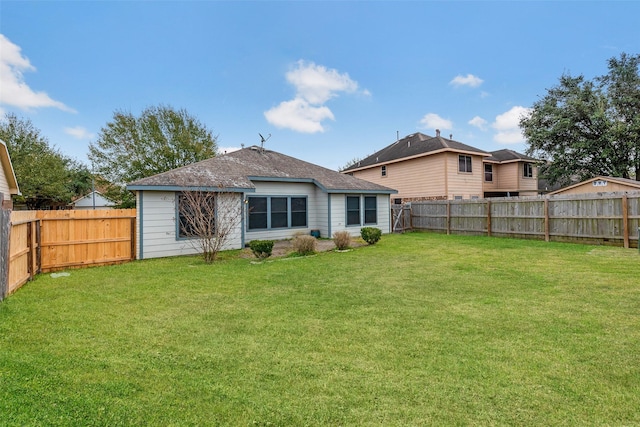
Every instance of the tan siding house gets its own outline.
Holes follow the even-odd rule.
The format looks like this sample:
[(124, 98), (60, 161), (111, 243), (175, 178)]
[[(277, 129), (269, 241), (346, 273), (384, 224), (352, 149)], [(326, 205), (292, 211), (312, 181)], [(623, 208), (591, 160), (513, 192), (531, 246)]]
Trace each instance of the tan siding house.
[(534, 159), (510, 150), (505, 150), (489, 153), (456, 141), (442, 137), (437, 129), (436, 136), (432, 137), (419, 133), (409, 135), (388, 146), (342, 171), (343, 172), (374, 183), (397, 189), (399, 194), (392, 196), (395, 202), (402, 202), (439, 199), (444, 200), (507, 196), (530, 195), (537, 195), (537, 169)]
[(593, 193), (612, 192), (640, 192), (640, 181), (622, 178), (603, 176), (598, 176), (593, 178), (549, 193), (551, 195), (568, 195)]
[(20, 193), (18, 185), (6, 144), (0, 139), (0, 192), (2, 195), (0, 202), (1, 207), (10, 209), (13, 208), (12, 199), (12, 195), (20, 195)]

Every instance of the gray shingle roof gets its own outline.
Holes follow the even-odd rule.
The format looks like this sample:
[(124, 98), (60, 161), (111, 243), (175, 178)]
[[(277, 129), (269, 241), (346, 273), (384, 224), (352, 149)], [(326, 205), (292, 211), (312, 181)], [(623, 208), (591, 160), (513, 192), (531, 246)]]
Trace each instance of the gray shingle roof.
[(487, 161), (503, 162), (514, 161), (529, 161), (533, 162), (537, 161), (536, 159), (509, 149), (504, 149), (491, 152), (491, 157), (484, 159)]
[(345, 169), (343, 172), (347, 172), (371, 166), (378, 164), (382, 164), (405, 158), (418, 156), (440, 151), (451, 151), (471, 153), (476, 153), (482, 156), (488, 156), (491, 154), (473, 147), (451, 139), (444, 138), (438, 135), (434, 137), (419, 133), (414, 133), (399, 140)]
[(347, 175), (273, 151), (254, 146), (215, 157), (129, 183), (126, 187), (131, 190), (161, 189), (176, 190), (188, 188), (213, 189), (223, 189), (227, 191), (251, 191), (255, 188), (254, 181), (313, 182), (326, 192), (361, 192), (396, 193), (395, 190)]

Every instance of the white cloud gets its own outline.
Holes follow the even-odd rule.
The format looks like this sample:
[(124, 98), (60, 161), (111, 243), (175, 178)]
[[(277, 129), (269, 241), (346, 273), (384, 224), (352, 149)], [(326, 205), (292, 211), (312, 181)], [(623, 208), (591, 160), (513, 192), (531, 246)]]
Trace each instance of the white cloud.
[(321, 121), (328, 119), (334, 120), (334, 115), (328, 107), (324, 106), (313, 106), (307, 101), (301, 98), (296, 98), (290, 101), (284, 101), (277, 106), (265, 112), (264, 114), (268, 122), (280, 128), (286, 128), (305, 133), (310, 133), (323, 132), (324, 128)]
[(458, 75), (449, 83), (457, 87), (462, 86), (479, 87), (484, 81), (478, 77), (471, 74), (467, 74), (466, 76)]
[[(347, 73), (341, 73), (334, 69), (328, 69), (323, 66), (301, 60), (296, 63), (296, 67), (286, 74), (287, 81), (295, 87), (296, 91), (294, 99), (282, 102), (264, 113), (268, 122), (278, 127), (291, 129), (300, 132), (309, 133), (324, 132), (322, 122), (327, 119), (334, 120), (335, 118), (331, 110), (323, 104), (342, 93), (353, 93), (358, 91), (358, 83), (352, 80)], [(370, 92), (364, 89), (361, 93), (366, 96), (370, 96)]]
[(65, 111), (76, 112), (64, 104), (51, 98), (44, 92), (37, 92), (33, 90), (25, 83), (23, 73), (36, 71), (36, 68), (30, 63), (29, 59), (23, 56), (21, 52), (21, 48), (13, 43), (1, 33), (0, 36), (0, 82), (2, 89), (0, 92), (0, 103), (25, 110), (36, 108), (53, 107)]
[(486, 126), (488, 122), (484, 119), (478, 116), (473, 117), (468, 123), (469, 124), (482, 130), (486, 130), (487, 128)]
[(65, 133), (74, 137), (77, 139), (84, 140), (89, 140), (95, 137), (95, 134), (91, 133), (84, 128), (79, 126), (75, 126), (77, 127), (65, 127), (64, 130)]
[(428, 113), (420, 120), (420, 124), (425, 128), (432, 129), (449, 130), (453, 129), (453, 123), (449, 120), (445, 119), (434, 113)]
[(514, 106), (508, 111), (497, 116), (491, 126), (498, 132), (494, 136), (494, 141), (503, 144), (515, 144), (524, 142), (525, 140), (519, 127), (520, 119), (531, 112), (531, 109), (520, 106)]

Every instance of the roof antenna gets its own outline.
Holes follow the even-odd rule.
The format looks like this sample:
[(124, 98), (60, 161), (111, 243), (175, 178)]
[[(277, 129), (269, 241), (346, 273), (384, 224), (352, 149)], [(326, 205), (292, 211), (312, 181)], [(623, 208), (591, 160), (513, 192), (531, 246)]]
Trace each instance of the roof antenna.
[(259, 133), (259, 134), (261, 141), (261, 151), (264, 152), (264, 144), (269, 138), (270, 140), (271, 134), (267, 134), (269, 135), (265, 138), (262, 134)]

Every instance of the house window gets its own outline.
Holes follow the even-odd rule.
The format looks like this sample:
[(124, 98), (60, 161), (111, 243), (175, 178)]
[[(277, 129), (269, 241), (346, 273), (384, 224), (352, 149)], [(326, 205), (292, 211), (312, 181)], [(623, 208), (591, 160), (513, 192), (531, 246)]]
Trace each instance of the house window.
[(307, 227), (307, 197), (300, 197), (275, 196), (273, 197), (248, 197), (248, 230), (254, 230), (300, 227)]
[(377, 196), (364, 196), (364, 224), (377, 224)]
[(533, 176), (533, 165), (530, 163), (524, 163), (523, 166), (523, 177), (528, 178), (532, 178)]
[(382, 165), (384, 166), (381, 166), (381, 175), (382, 177), (386, 177), (387, 176), (387, 172), (386, 165)]
[(467, 173), (471, 173), (472, 171), (472, 160), (471, 156), (465, 155), (459, 155), (459, 172)]
[(463, 196), (459, 195), (454, 195), (454, 200), (463, 200)]
[(177, 208), (178, 226), (178, 238), (184, 239), (203, 236), (207, 235), (212, 237), (215, 233), (215, 197), (213, 193), (198, 192), (187, 195), (181, 192), (177, 198), (178, 204)]
[(346, 201), (347, 218), (346, 223), (347, 226), (352, 225), (360, 225), (360, 196), (347, 196)]
[(492, 182), (493, 180), (493, 169), (492, 164), (484, 164), (484, 168), (485, 180), (487, 182)]
[(267, 197), (250, 197), (248, 200), (248, 212), (249, 217), (248, 222), (248, 226), (249, 230), (256, 229), (264, 229), (268, 228), (268, 221), (267, 223), (268, 216), (267, 201)]
[[(377, 224), (377, 196), (364, 196), (363, 198), (360, 196), (347, 196), (346, 201), (346, 209), (347, 215), (346, 226), (359, 226), (363, 224)], [(361, 202), (363, 207), (361, 211)]]

